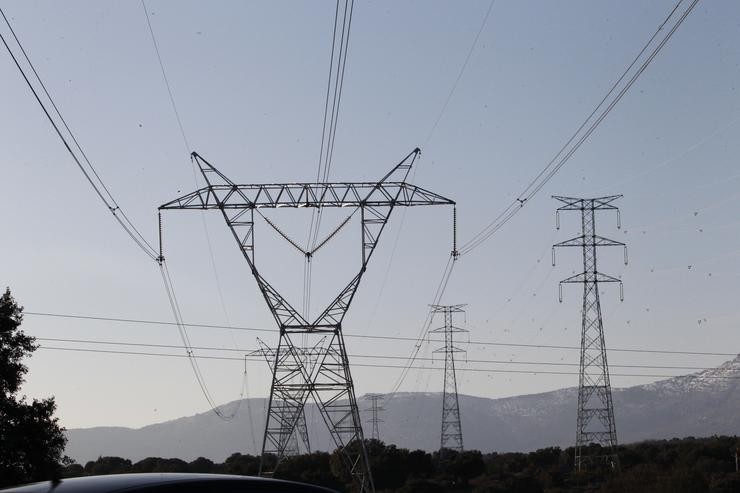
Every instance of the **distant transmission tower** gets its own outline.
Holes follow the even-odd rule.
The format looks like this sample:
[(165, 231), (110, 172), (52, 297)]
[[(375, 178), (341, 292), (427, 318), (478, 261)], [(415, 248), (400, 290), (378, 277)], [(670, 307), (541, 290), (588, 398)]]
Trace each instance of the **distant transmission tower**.
[[(276, 455), (278, 467), (288, 448), (294, 429), (300, 420), (308, 397), (312, 398), (359, 491), (374, 491), (371, 472), (345, 344), (342, 332), (343, 322), (380, 237), (393, 210), (398, 207), (438, 205), (455, 205), (451, 200), (406, 182), (409, 173), (420, 152), (418, 148), (410, 153), (377, 182), (253, 184), (237, 185), (195, 152), (192, 157), (202, 174), (207, 186), (160, 206), (159, 210), (215, 210), (221, 213), (233, 235), (279, 328), (279, 341), (274, 355), (272, 382), (262, 452), (261, 475), (271, 475), (275, 472), (265, 470), (267, 454)], [(281, 237), (308, 259), (312, 258), (355, 216), (360, 217), (360, 266), (354, 277), (313, 321), (297, 310), (272, 286), (258, 269), (255, 259), (255, 221), (261, 219)], [(348, 208), (348, 216), (330, 233), (310, 250), (306, 250), (288, 236), (264, 213), (268, 210), (294, 210), (299, 208)], [(319, 354), (313, 367), (307, 366), (304, 355), (292, 340), (298, 337), (313, 341), (325, 336), (327, 341), (315, 347)]]
[[(282, 423), (283, 427), (281, 431), (282, 440), (286, 440), (285, 456), (295, 456), (300, 454), (301, 450), (298, 443), (298, 435), (300, 437), (304, 453), (310, 454), (311, 450), (305, 415), (305, 407), (303, 408), (294, 427), (289, 426), (289, 423)], [(317, 349), (324, 341), (327, 337), (322, 337), (314, 347), (310, 348), (296, 348), (309, 373), (313, 371), (320, 353)], [(260, 349), (255, 352), (264, 357), (271, 371), (273, 371), (276, 353), (275, 349), (271, 348), (259, 338), (257, 340)]]
[(371, 402), (371, 408), (366, 410), (371, 411), (371, 417), (368, 421), (372, 426), (372, 433), (371, 438), (380, 441), (379, 424), (384, 421), (379, 418), (379, 412), (386, 411), (382, 406), (382, 402), (385, 397), (381, 394), (367, 394), (365, 398)]
[[(581, 247), (583, 259), (583, 271), (559, 282), (559, 299), (562, 303), (562, 283), (579, 283), (584, 285), (583, 297), (581, 343), (575, 457), (575, 468), (580, 472), (589, 462), (604, 461), (616, 469), (620, 468), (616, 449), (617, 439), (609, 375), (599, 294), (599, 283), (619, 283), (621, 301), (623, 297), (622, 280), (597, 272), (597, 246), (620, 246), (624, 248), (624, 263), (628, 262), (626, 244), (596, 235), (595, 212), (602, 210), (613, 210), (617, 212), (617, 227), (621, 228), (619, 210), (611, 203), (623, 196), (618, 195), (588, 199), (554, 196), (555, 199), (565, 204), (556, 210), (556, 223), (559, 230), (559, 211), (581, 211), (582, 235), (553, 245), (553, 265), (555, 265), (555, 247)], [(591, 443), (601, 445), (601, 453), (589, 453), (588, 447)]]
[(465, 351), (454, 345), (453, 338), (454, 333), (469, 332), (453, 325), (453, 313), (464, 313), (464, 304), (459, 305), (432, 305), (432, 314), (444, 314), (444, 325), (429, 332), (444, 333), (445, 346), (434, 351), (434, 353), (445, 353), (445, 364), (440, 449), (440, 459), (444, 456), (446, 450), (463, 451), (463, 442), (455, 368), (455, 353), (460, 353)]

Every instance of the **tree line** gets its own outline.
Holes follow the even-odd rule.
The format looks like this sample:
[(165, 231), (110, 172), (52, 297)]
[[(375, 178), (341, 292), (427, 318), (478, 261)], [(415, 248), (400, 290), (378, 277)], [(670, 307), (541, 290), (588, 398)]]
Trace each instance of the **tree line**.
[[(740, 438), (736, 436), (716, 436), (708, 438), (691, 438), (651, 441), (619, 446), (618, 451), (621, 467), (617, 472), (607, 465), (592, 464), (585, 472), (574, 472), (574, 448), (551, 447), (527, 453), (496, 453), (484, 454), (478, 451), (445, 451), (444, 456), (419, 450), (409, 450), (375, 440), (366, 441), (377, 492), (421, 493), (452, 492), (496, 493), (512, 492), (533, 493), (597, 492), (602, 493), (632, 492), (637, 493), (736, 493), (740, 491), (740, 474), (736, 470), (735, 453), (740, 445)], [(84, 465), (71, 463), (62, 469), (64, 477), (145, 472), (177, 472), (258, 475), (259, 456), (234, 453), (220, 464), (202, 457), (189, 462), (175, 458), (147, 458), (136, 462), (118, 457), (101, 457)], [(341, 491), (352, 491), (351, 480), (338, 453), (315, 452), (283, 459), (275, 474), (276, 478), (298, 481), (324, 486)], [(597, 445), (590, 452), (598, 454)]]

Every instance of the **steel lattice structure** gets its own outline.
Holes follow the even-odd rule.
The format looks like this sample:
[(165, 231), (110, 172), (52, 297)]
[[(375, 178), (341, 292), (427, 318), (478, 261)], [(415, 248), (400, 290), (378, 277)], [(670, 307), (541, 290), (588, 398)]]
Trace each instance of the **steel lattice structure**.
[[(621, 279), (597, 272), (597, 248), (604, 246), (620, 246), (624, 248), (624, 262), (627, 263), (627, 251), (624, 243), (602, 237), (596, 234), (596, 211), (613, 210), (617, 212), (617, 228), (621, 227), (619, 211), (612, 203), (623, 196), (617, 195), (589, 199), (554, 196), (555, 199), (565, 204), (556, 210), (556, 223), (559, 230), (559, 211), (581, 211), (582, 235), (553, 245), (553, 267), (555, 263), (555, 247), (578, 247), (582, 249), (583, 271), (559, 282), (559, 299), (562, 303), (562, 284), (567, 283), (583, 284), (582, 324), (575, 455), (575, 468), (580, 471), (589, 461), (605, 461), (618, 470), (617, 439), (599, 293), (599, 283), (618, 283), (620, 288), (620, 300), (624, 298)], [(589, 452), (588, 447), (591, 443), (601, 445), (601, 452)]]
[(455, 368), (455, 354), (464, 352), (464, 350), (454, 345), (453, 337), (455, 333), (469, 332), (467, 330), (453, 325), (453, 314), (458, 313), (464, 313), (464, 304), (459, 305), (432, 305), (432, 314), (444, 314), (444, 326), (429, 331), (435, 333), (444, 333), (445, 345), (433, 352), (445, 354), (445, 363), (443, 397), (440, 448), (440, 459), (444, 456), (446, 450), (463, 451), (463, 438), (460, 415)]
[[(279, 341), (274, 355), (272, 384), (262, 450), (263, 466), (266, 454), (275, 454), (280, 463), (309, 396), (314, 400), (337, 448), (341, 451), (347, 467), (361, 491), (374, 491), (373, 483), (342, 330), (342, 324), (375, 248), (391, 214), (396, 207), (454, 205), (452, 200), (406, 182), (409, 173), (420, 152), (417, 147), (379, 181), (371, 182), (256, 184), (237, 185), (195, 152), (191, 155), (206, 181), (206, 186), (160, 206), (159, 210), (219, 210), (226, 221), (279, 328)], [(282, 236), (309, 258), (333, 237), (336, 231), (308, 252), (284, 235), (259, 209), (298, 208), (304, 207), (323, 208), (332, 207), (349, 207), (359, 211), (361, 236), (361, 259), (359, 271), (318, 316), (311, 322), (290, 304), (266, 279), (258, 269), (254, 255), (255, 213), (262, 217)], [(297, 335), (306, 338), (327, 336), (327, 342), (320, 347), (320, 355), (312, 368), (308, 368), (292, 339)], [(261, 467), (261, 474), (271, 474)]]
[[(285, 439), (287, 444), (284, 453), (286, 457), (299, 455), (301, 451), (298, 438), (300, 435), (300, 439), (304, 453), (310, 454), (311, 450), (304, 408), (299, 415), (295, 428), (291, 430), (286, 426), (281, 432)], [(319, 348), (325, 339), (324, 336), (314, 347), (308, 348), (296, 348), (296, 351), (301, 355), (301, 359), (309, 370), (311, 372), (321, 354)], [(264, 357), (271, 371), (274, 372), (273, 365), (275, 361), (276, 351), (259, 338), (257, 340), (260, 349), (256, 352)]]
[(368, 421), (372, 426), (372, 431), (371, 438), (380, 441), (379, 424), (383, 422), (383, 420), (379, 418), (379, 413), (386, 410), (382, 406), (382, 402), (385, 397), (381, 394), (372, 393), (365, 396), (366, 400), (370, 401), (371, 405), (370, 409), (365, 410), (371, 412), (371, 417)]

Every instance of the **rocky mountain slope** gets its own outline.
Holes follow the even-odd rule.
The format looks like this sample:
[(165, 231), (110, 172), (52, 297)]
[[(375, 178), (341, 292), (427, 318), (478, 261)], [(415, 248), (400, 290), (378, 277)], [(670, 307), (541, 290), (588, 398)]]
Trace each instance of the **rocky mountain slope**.
[[(613, 391), (618, 434), (622, 444), (646, 439), (723, 434), (740, 434), (740, 356), (717, 367), (694, 374)], [(210, 411), (137, 429), (110, 427), (68, 430), (67, 455), (82, 463), (102, 455), (114, 455), (136, 460), (151, 456), (174, 457), (189, 460), (202, 456), (221, 462), (233, 452), (256, 453), (261, 446), (266, 400), (252, 399), (243, 403), (236, 418), (224, 423)], [(569, 388), (545, 393), (494, 399), (461, 395), (460, 402), (465, 448), (486, 451), (525, 451), (553, 445), (568, 446), (573, 443), (575, 430), (576, 388)], [(382, 440), (402, 447), (434, 450), (439, 447), (439, 424), (441, 416), (441, 393), (400, 393), (386, 404), (380, 431)], [(313, 449), (324, 450), (332, 448), (320, 417), (314, 406), (307, 406), (307, 417)], [(360, 397), (361, 409), (370, 404)], [(363, 420), (369, 419), (368, 413), (363, 410)]]

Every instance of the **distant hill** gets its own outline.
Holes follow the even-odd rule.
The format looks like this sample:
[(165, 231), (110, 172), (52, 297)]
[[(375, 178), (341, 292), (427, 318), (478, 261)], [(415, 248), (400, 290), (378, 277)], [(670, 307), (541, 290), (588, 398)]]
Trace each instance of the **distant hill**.
[[(621, 443), (652, 439), (688, 436), (733, 435), (740, 433), (740, 355), (716, 368), (685, 376), (613, 391), (618, 435)], [(234, 452), (256, 454), (261, 446), (266, 399), (242, 400), (239, 412), (233, 421), (225, 422), (209, 412), (134, 429), (119, 427), (102, 427), (68, 430), (67, 455), (82, 463), (102, 455), (121, 456), (135, 461), (149, 456), (181, 458), (188, 461), (201, 456), (220, 462)], [(461, 395), (460, 402), (465, 448), (485, 451), (527, 451), (548, 446), (568, 446), (573, 444), (575, 429), (576, 388), (568, 388), (545, 393), (494, 399)], [(433, 450), (439, 448), (439, 424), (441, 416), (441, 393), (399, 393), (387, 404), (380, 431), (382, 440), (405, 448)], [(329, 439), (316, 408), (311, 405), (307, 407), (307, 419), (311, 433), (312, 449), (331, 450)], [(368, 407), (368, 402), (360, 397), (360, 408)], [(251, 411), (254, 430), (253, 437), (249, 417)], [(239, 403), (235, 402), (225, 406), (226, 411)], [(363, 421), (370, 417), (363, 410)]]

